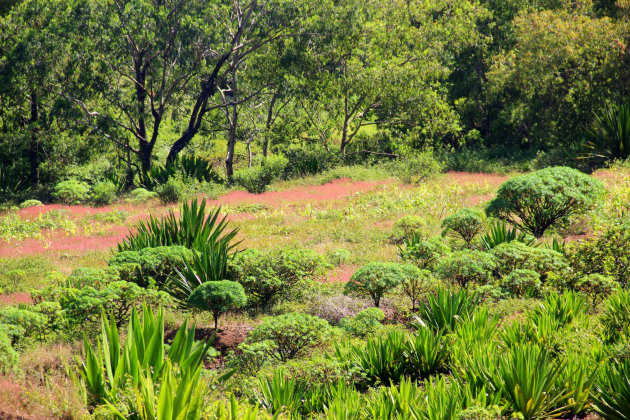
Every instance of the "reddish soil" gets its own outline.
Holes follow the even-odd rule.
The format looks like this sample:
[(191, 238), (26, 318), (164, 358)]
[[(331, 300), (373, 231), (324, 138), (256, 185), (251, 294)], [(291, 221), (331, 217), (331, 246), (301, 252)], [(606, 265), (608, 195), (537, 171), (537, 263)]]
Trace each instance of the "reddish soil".
[(330, 271), (327, 276), (326, 281), (327, 283), (341, 282), (346, 283), (350, 281), (350, 278), (355, 271), (357, 270), (358, 266), (354, 265), (346, 265), (344, 264)]
[(0, 295), (0, 305), (24, 304), (33, 303), (29, 292), (19, 292), (15, 293), (6, 295)]

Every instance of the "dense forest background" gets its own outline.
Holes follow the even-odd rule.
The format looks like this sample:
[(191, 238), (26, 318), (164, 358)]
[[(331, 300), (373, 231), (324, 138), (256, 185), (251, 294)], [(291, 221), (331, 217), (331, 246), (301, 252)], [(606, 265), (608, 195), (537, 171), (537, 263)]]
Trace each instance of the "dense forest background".
[(185, 156), (206, 160), (216, 169), (218, 178), (230, 179), (238, 168), (262, 166), (268, 155), (281, 154), (288, 157), (317, 152), (320, 160), (360, 163), (411, 156), (430, 150), (437, 154), (476, 153), (487, 158), (542, 158), (545, 162), (571, 164), (583, 151), (585, 132), (601, 109), (627, 101), (630, 84), (630, 0), (314, 0), (1, 0), (0, 11), (0, 196), (45, 197), (59, 181), (77, 178), (93, 184), (105, 180), (122, 189), (159, 182), (159, 172)]

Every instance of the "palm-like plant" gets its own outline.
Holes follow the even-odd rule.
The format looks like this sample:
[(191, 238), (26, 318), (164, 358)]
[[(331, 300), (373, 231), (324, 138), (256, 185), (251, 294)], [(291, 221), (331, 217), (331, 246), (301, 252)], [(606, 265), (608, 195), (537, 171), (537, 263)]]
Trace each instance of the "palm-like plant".
[(501, 244), (515, 240), (523, 243), (529, 246), (537, 246), (536, 239), (517, 229), (517, 227), (509, 227), (506, 221), (498, 221), (490, 226), (490, 230), (486, 234), (482, 235), (481, 240), (482, 245), (486, 250), (490, 250)]
[(624, 104), (614, 104), (608, 106), (595, 115), (594, 120), (590, 128), (586, 132), (586, 138), (585, 147), (587, 150), (583, 157), (597, 162), (603, 162), (616, 159), (627, 159), (630, 155), (630, 103)]
[(200, 251), (207, 247), (218, 249), (223, 246), (227, 248), (228, 252), (233, 252), (240, 242), (234, 242), (238, 229), (228, 230), (228, 223), (227, 216), (220, 218), (220, 207), (212, 210), (206, 216), (206, 204), (205, 200), (186, 202), (182, 204), (179, 216), (176, 216), (174, 211), (170, 209), (166, 216), (158, 218), (151, 215), (148, 221), (140, 221), (135, 232), (129, 234), (118, 247), (118, 251), (135, 251), (145, 248), (162, 246), (179, 245)]
[(421, 302), (419, 309), (419, 316), (416, 318), (419, 323), (428, 327), (436, 331), (453, 331), (458, 323), (467, 319), (472, 315), (479, 302), (479, 298), (462, 290), (456, 291), (440, 288), (435, 296), (430, 296), (427, 303)]
[(599, 379), (595, 387), (596, 391), (593, 396), (594, 400), (594, 408), (603, 418), (611, 420), (630, 420), (630, 359), (627, 359), (622, 362), (604, 366), (600, 372)]

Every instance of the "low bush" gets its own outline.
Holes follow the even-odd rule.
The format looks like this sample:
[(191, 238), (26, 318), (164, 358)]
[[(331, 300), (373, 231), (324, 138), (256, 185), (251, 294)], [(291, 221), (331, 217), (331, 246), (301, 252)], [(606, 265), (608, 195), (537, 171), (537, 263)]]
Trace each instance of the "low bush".
[(100, 205), (106, 205), (110, 204), (116, 196), (117, 188), (112, 181), (104, 181), (96, 184), (92, 186), (91, 199), (95, 204)]
[(339, 157), (333, 154), (322, 147), (311, 145), (307, 146), (295, 145), (291, 145), (281, 149), (281, 153), (286, 157), (288, 161), (284, 170), (284, 178), (291, 178), (301, 176), (314, 175), (323, 171), (331, 168), (339, 163)]
[(486, 251), (490, 250), (501, 244), (513, 241), (521, 242), (529, 246), (535, 246), (537, 239), (523, 232), (521, 232), (515, 227), (508, 227), (507, 221), (498, 221), (491, 225), (489, 232), (481, 236), (481, 242)]
[(591, 302), (592, 309), (594, 308), (619, 288), (617, 282), (611, 277), (598, 274), (589, 274), (579, 279), (575, 284), (575, 289), (588, 297)]
[(417, 319), (423, 327), (427, 327), (435, 331), (453, 331), (458, 324), (467, 320), (474, 312), (479, 302), (479, 297), (464, 290), (457, 291), (439, 288), (435, 295), (429, 295), (427, 302), (421, 302)]
[(510, 241), (499, 245), (491, 249), (489, 253), (495, 257), (497, 261), (500, 261), (497, 271), (504, 276), (517, 269), (525, 269), (534, 271), (541, 275), (541, 277), (544, 281), (548, 273), (565, 274), (569, 270), (568, 262), (564, 255), (556, 251), (546, 248), (537, 248), (529, 246), (519, 241)]
[(360, 337), (364, 337), (378, 331), (382, 326), (381, 322), (385, 317), (383, 311), (377, 308), (368, 308), (358, 313), (353, 317), (343, 318), (339, 324), (339, 327), (351, 334)]
[(456, 251), (449, 255), (438, 263), (436, 271), (437, 276), (454, 285), (458, 285), (465, 288), (471, 283), (482, 285), (487, 283), (491, 280), (493, 271), (497, 268), (497, 259), (493, 256), (484, 252), (473, 250), (465, 250), (463, 251)]
[(594, 206), (601, 198), (604, 192), (604, 186), (602, 182), (571, 168), (565, 167), (552, 167), (512, 178), (502, 184), (499, 189), (497, 196), (486, 207), (487, 214), (507, 221), (514, 225), (531, 233), (539, 239), (548, 228), (559, 223), (567, 223), (572, 216), (583, 214)]
[(380, 301), (385, 293), (397, 287), (403, 282), (420, 274), (420, 270), (415, 266), (407, 264), (400, 264), (388, 262), (373, 262), (365, 265), (360, 268), (351, 276), (350, 280), (345, 287), (345, 293), (350, 294), (354, 294), (366, 296), (370, 296), (374, 303), (375, 307), (379, 307)]
[(285, 362), (301, 355), (309, 348), (320, 344), (327, 339), (331, 332), (329, 324), (324, 320), (308, 315), (300, 313), (290, 313), (288, 314), (267, 318), (253, 330), (249, 334), (247, 338), (248, 343), (260, 342), (268, 340), (273, 344), (269, 356), (281, 362)]
[(439, 260), (449, 254), (451, 250), (440, 237), (436, 237), (425, 240), (422, 239), (421, 235), (415, 235), (403, 242), (404, 247), (399, 246), (398, 251), (400, 258), (404, 261), (415, 265), (422, 269), (434, 270)]
[(443, 236), (450, 235), (462, 239), (469, 248), (472, 242), (482, 231), (484, 227), (484, 222), (483, 213), (476, 209), (464, 208), (449, 216), (443, 220), (442, 225), (443, 232), (442, 233)]
[(232, 179), (234, 183), (244, 188), (249, 192), (255, 194), (260, 194), (266, 191), (268, 185), (274, 180), (282, 177), (289, 161), (283, 156), (268, 156), (263, 165), (239, 170), (235, 172)]
[(406, 277), (401, 283), (401, 288), (404, 294), (411, 300), (412, 306), (412, 311), (415, 311), (416, 306), (422, 296), (435, 286), (436, 282), (433, 277), (432, 273), (428, 270), (419, 270), (417, 274), (418, 275)]
[(219, 316), (228, 312), (242, 307), (246, 305), (247, 299), (243, 287), (238, 283), (226, 280), (214, 281), (206, 282), (197, 287), (190, 296), (187, 301), (190, 306), (203, 311), (210, 311), (213, 315), (215, 331), (217, 329)]
[(23, 201), (19, 206), (21, 209), (33, 207), (38, 206), (43, 206), (43, 204), (41, 201), (34, 199), (28, 199), (30, 200)]
[(119, 273), (121, 280), (135, 283), (144, 288), (154, 285), (161, 289), (171, 279), (177, 275), (177, 270), (182, 270), (185, 266), (185, 262), (193, 260), (193, 251), (182, 246), (162, 246), (154, 248), (143, 248), (137, 251), (123, 251), (118, 253), (108, 260), (108, 265), (116, 269)]
[(409, 239), (415, 236), (423, 237), (423, 230), (426, 225), (426, 221), (419, 216), (411, 215), (407, 215), (397, 220), (394, 225), (390, 237), (391, 243), (403, 243), (407, 239)]
[(594, 409), (603, 418), (607, 419), (626, 420), (630, 419), (630, 383), (628, 379), (630, 376), (630, 359), (626, 359), (619, 361), (614, 361), (603, 366), (599, 374), (594, 395)]
[(389, 170), (404, 183), (409, 184), (419, 183), (436, 176), (441, 172), (443, 168), (440, 162), (434, 158), (433, 154), (429, 152), (425, 152), (412, 157), (410, 156), (400, 160), (395, 161), (387, 165)]
[(303, 282), (312, 280), (323, 274), (327, 266), (323, 257), (310, 250), (290, 248), (262, 252), (255, 249), (251, 249), (238, 253), (230, 264), (228, 277), (243, 285), (252, 305), (258, 306), (264, 310), (268, 310), (275, 304), (290, 297), (296, 291), (296, 287)]
[(2, 330), (2, 325), (0, 325), (0, 373), (5, 374), (15, 370), (18, 364), (19, 358), (19, 354), (12, 346), (11, 339)]
[(351, 254), (349, 250), (339, 248), (332, 251), (328, 253), (328, 259), (331, 264), (335, 266), (338, 266), (348, 262), (351, 258)]
[(616, 294), (612, 295), (606, 302), (605, 308), (601, 316), (601, 322), (604, 328), (603, 334), (604, 338), (607, 343), (616, 343), (622, 340), (626, 340), (630, 339), (630, 291), (621, 291)]
[(90, 188), (87, 183), (72, 179), (60, 182), (54, 187), (52, 195), (55, 201), (65, 204), (79, 204), (86, 201), (89, 198)]
[(185, 187), (182, 181), (175, 177), (171, 177), (163, 184), (158, 185), (154, 188), (156, 193), (161, 202), (165, 204), (170, 204), (177, 203), (184, 198)]
[(130, 194), (131, 196), (128, 200), (135, 203), (142, 203), (148, 201), (152, 199), (158, 198), (158, 194), (154, 191), (150, 191), (144, 188), (137, 188), (132, 190)]
[(510, 293), (510, 295), (517, 297), (536, 297), (540, 292), (542, 284), (540, 280), (540, 275), (534, 271), (526, 269), (515, 269), (502, 279), (502, 287)]

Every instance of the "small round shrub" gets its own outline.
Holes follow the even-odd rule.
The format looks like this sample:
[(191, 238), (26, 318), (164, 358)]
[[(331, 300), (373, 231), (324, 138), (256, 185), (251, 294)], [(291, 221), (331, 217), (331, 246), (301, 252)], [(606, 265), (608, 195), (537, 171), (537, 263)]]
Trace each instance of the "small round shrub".
[(376, 332), (382, 327), (381, 321), (385, 320), (385, 315), (383, 311), (374, 307), (372, 308), (368, 308), (360, 312), (353, 317), (342, 319), (338, 326), (350, 334), (360, 337), (363, 337)]
[(26, 200), (19, 205), (19, 208), (22, 209), (38, 206), (43, 206), (43, 204), (41, 201), (34, 199), (28, 199), (30, 200)]
[(232, 180), (235, 184), (243, 188), (253, 194), (260, 194), (266, 191), (267, 187), (271, 182), (272, 180), (268, 173), (261, 167), (253, 167), (239, 170), (234, 173)]
[(534, 297), (538, 295), (542, 285), (539, 274), (534, 271), (526, 269), (516, 269), (503, 278), (502, 287), (515, 297)]
[(113, 182), (109, 181), (104, 181), (96, 184), (92, 187), (91, 197), (93, 202), (98, 205), (106, 205), (110, 204), (114, 199), (116, 195), (117, 190), (116, 186)]
[(406, 239), (410, 238), (417, 235), (423, 236), (423, 230), (426, 225), (426, 221), (419, 216), (411, 215), (407, 215), (397, 220), (392, 229), (390, 240), (394, 243), (402, 243)]
[(206, 282), (197, 287), (190, 296), (187, 301), (188, 305), (200, 310), (212, 312), (215, 325), (215, 330), (217, 329), (219, 316), (233, 310), (245, 306), (247, 302), (245, 291), (239, 283), (233, 281), (224, 280), (216, 281)]
[(153, 199), (158, 198), (158, 194), (156, 192), (150, 191), (144, 188), (137, 188), (133, 190), (132, 189), (131, 193), (131, 198), (127, 200), (136, 203), (141, 203)]
[(409, 276), (401, 282), (401, 288), (405, 295), (411, 300), (412, 306), (412, 311), (415, 311), (416, 305), (420, 298), (436, 284), (432, 274), (429, 270), (419, 270), (417, 275)]
[(289, 161), (285, 156), (281, 155), (271, 155), (267, 157), (262, 166), (263, 170), (267, 175), (271, 181), (283, 178), (287, 166)]
[(435, 269), (437, 262), (442, 258), (451, 252), (451, 250), (447, 244), (440, 237), (435, 237), (425, 240), (413, 241), (405, 241), (405, 248), (399, 248), (399, 255), (403, 261), (414, 264), (420, 268), (431, 270)]
[(530, 232), (538, 238), (542, 237), (545, 231), (555, 224), (568, 221), (571, 216), (582, 214), (589, 210), (599, 201), (605, 190), (602, 182), (579, 171), (568, 167), (552, 167), (515, 177), (505, 182), (500, 186), (497, 196), (490, 202), (486, 208), (487, 215), (499, 218)]
[(413, 265), (388, 262), (373, 262), (365, 265), (358, 269), (352, 276), (350, 280), (345, 286), (345, 294), (351, 294), (366, 295), (370, 296), (374, 303), (375, 307), (379, 307), (381, 299), (385, 293), (399, 286), (402, 282), (420, 274), (420, 270)]
[(89, 197), (90, 188), (87, 183), (72, 179), (60, 182), (54, 187), (52, 195), (55, 201), (65, 204), (79, 204), (87, 200)]
[(499, 245), (488, 252), (500, 262), (498, 266), (497, 271), (504, 276), (517, 269), (526, 269), (534, 271), (540, 274), (541, 278), (544, 280), (550, 272), (558, 274), (565, 273), (568, 269), (568, 262), (562, 253), (546, 248), (535, 248), (518, 241), (510, 241)]
[(596, 307), (599, 303), (608, 297), (614, 292), (619, 289), (619, 285), (612, 277), (599, 274), (589, 274), (579, 279), (575, 285), (575, 289), (580, 292), (585, 294), (591, 302), (592, 307)]
[(282, 154), (289, 160), (284, 170), (284, 178), (290, 178), (300, 176), (313, 175), (324, 171), (331, 168), (339, 163), (339, 157), (329, 152), (324, 148), (320, 146), (315, 146), (311, 145), (305, 146), (293, 144), (281, 149)]
[(464, 208), (449, 216), (443, 220), (442, 225), (443, 230), (442, 235), (444, 236), (449, 235), (460, 238), (465, 242), (467, 246), (470, 246), (475, 237), (481, 233), (484, 227), (484, 222), (483, 213), (477, 209)]
[(310, 347), (316, 346), (326, 340), (330, 334), (330, 326), (326, 321), (313, 316), (301, 313), (290, 313), (282, 315), (267, 318), (253, 330), (248, 335), (247, 342), (259, 342), (267, 340), (271, 341), (273, 345), (270, 356), (282, 362), (295, 358), (302, 354)]
[(170, 177), (166, 183), (158, 186), (155, 189), (159, 199), (165, 204), (169, 204), (178, 203), (183, 197), (183, 193), (185, 189), (181, 181), (175, 177)]
[(492, 273), (497, 265), (497, 260), (491, 255), (484, 252), (473, 250), (465, 250), (454, 252), (439, 262), (436, 271), (437, 275), (452, 284), (466, 288), (471, 283), (475, 283), (481, 285), (486, 284), (492, 277)]
[(443, 169), (442, 164), (435, 158), (431, 152), (425, 152), (412, 157), (411, 156), (401, 160), (392, 163), (390, 167), (392, 172), (404, 183), (409, 184), (422, 182), (430, 178), (438, 175)]
[(328, 253), (328, 258), (331, 264), (335, 266), (338, 266), (345, 263), (351, 258), (351, 254), (349, 250), (339, 248), (341, 249), (336, 249)]

